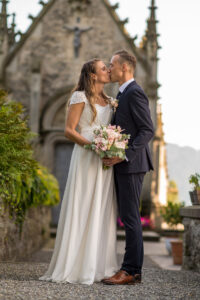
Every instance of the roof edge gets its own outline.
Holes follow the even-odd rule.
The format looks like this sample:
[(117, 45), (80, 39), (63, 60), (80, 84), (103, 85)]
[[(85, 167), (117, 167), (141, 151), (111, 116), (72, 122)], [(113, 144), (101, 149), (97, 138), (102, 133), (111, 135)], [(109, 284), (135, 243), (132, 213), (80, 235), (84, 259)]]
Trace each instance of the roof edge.
[[(131, 37), (127, 31), (124, 26), (124, 22), (120, 20), (119, 16), (118, 15), (115, 11), (115, 7), (110, 4), (108, 0), (101, 0), (101, 1), (105, 6), (110, 15), (117, 25), (121, 32), (124, 37), (136, 56), (137, 60), (138, 59), (145, 69), (149, 70), (149, 66), (147, 66), (147, 62), (144, 58), (140, 53), (140, 49), (134, 44), (134, 38)], [(51, 0), (47, 3), (46, 3), (38, 15), (34, 20), (27, 30), (22, 36), (20, 40), (16, 45), (8, 54), (5, 59), (3, 67), (4, 71), (5, 71), (6, 66), (11, 62), (15, 55), (20, 49), (34, 30), (40, 21), (52, 6), (56, 0)]]
[(37, 17), (35, 17), (33, 22), (31, 24), (27, 30), (22, 36), (20, 40), (16, 45), (8, 54), (6, 57), (4, 64), (4, 68), (8, 65), (13, 58), (14, 56), (18, 51), (24, 44), (28, 38), (34, 30), (40, 21), (48, 11), (53, 4), (54, 4), (55, 0), (50, 0), (50, 2), (46, 3), (42, 9), (39, 13)]

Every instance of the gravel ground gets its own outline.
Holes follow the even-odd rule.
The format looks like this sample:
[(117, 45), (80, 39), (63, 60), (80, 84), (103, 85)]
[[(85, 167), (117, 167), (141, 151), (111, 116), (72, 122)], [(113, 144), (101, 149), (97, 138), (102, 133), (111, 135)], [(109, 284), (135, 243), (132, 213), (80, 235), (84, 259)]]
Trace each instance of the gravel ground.
[(31, 262), (25, 262), (13, 263), (5, 262), (0, 264), (0, 300), (62, 300), (66, 299), (73, 300), (122, 300), (120, 299), (128, 300), (132, 299), (145, 300), (155, 300), (159, 299), (163, 300), (190, 299), (200, 300), (200, 274), (187, 271), (169, 271), (154, 267), (144, 268), (143, 271), (143, 283), (133, 286), (107, 286), (100, 283), (96, 283), (90, 286), (64, 283), (55, 283), (40, 281), (38, 279), (45, 271), (47, 269), (48, 263)]
[[(144, 257), (143, 280), (142, 284), (131, 286), (108, 286), (101, 283), (96, 283), (90, 286), (77, 284), (57, 283), (39, 281), (38, 278), (44, 274), (47, 268), (52, 255), (54, 240), (50, 240), (44, 248), (33, 254), (30, 258), (20, 262), (0, 262), (0, 300), (128, 300), (132, 299), (143, 300), (174, 300), (178, 299), (185, 300), (200, 300), (200, 274), (194, 272), (163, 270), (148, 255), (153, 253), (150, 247), (155, 251), (159, 246), (156, 244), (148, 244), (148, 251)], [(118, 241), (118, 259), (119, 265), (123, 258), (124, 248), (124, 242)]]
[[(29, 259), (25, 259), (24, 262), (32, 262), (45, 263), (49, 263), (52, 255), (53, 251), (52, 249), (43, 249), (33, 254)], [(143, 266), (146, 267), (160, 268), (149, 256), (145, 255), (144, 257), (144, 261)], [(123, 258), (123, 254), (118, 253), (117, 258), (118, 256), (118, 264), (121, 265)]]

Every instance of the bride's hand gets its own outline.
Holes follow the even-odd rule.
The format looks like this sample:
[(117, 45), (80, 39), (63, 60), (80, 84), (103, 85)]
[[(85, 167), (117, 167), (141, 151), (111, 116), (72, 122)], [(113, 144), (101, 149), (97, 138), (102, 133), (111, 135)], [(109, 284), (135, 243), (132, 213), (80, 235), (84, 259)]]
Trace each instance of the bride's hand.
[(113, 157), (111, 158), (105, 158), (101, 159), (103, 160), (104, 165), (110, 167), (123, 161), (123, 160), (118, 157)]

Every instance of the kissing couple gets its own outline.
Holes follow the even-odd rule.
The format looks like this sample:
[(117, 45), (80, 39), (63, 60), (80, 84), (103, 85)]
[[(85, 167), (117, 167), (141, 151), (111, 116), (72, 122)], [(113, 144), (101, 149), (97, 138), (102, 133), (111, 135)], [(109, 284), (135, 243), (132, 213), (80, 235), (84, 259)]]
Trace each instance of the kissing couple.
[[(154, 135), (154, 129), (150, 114), (148, 99), (141, 87), (136, 83), (134, 76), (136, 65), (136, 58), (125, 50), (121, 50), (114, 53), (111, 59), (109, 68), (101, 59), (92, 59), (83, 65), (78, 82), (68, 102), (65, 130), (65, 136), (71, 141), (75, 143), (71, 159), (67, 182), (62, 202), (54, 250), (47, 272), (38, 279), (56, 282), (63, 282), (89, 284), (100, 281), (105, 284), (116, 285), (133, 284), (140, 283), (142, 279), (143, 247), (142, 229), (139, 210), (142, 185), (146, 172), (153, 170), (152, 162), (148, 143)], [(87, 150), (84, 146), (92, 143), (95, 128), (109, 124), (119, 126), (123, 129), (125, 134), (129, 134), (128, 147), (125, 151), (125, 157), (122, 161), (119, 157), (105, 158), (101, 159), (94, 151)], [(121, 267), (118, 267), (116, 247), (116, 230), (117, 208), (120, 217), (124, 225), (126, 237), (126, 244), (124, 258)], [(104, 85), (111, 82), (118, 82), (119, 86), (118, 101), (118, 107), (113, 111), (113, 99), (104, 93)], [(105, 170), (102, 167), (102, 163), (109, 168)]]

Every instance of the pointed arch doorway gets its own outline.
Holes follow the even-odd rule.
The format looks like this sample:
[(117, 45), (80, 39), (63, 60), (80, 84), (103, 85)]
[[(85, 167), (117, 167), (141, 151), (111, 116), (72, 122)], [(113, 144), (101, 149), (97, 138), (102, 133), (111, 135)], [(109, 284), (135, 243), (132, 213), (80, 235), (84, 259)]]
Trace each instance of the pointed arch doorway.
[(57, 226), (59, 218), (62, 200), (68, 176), (69, 169), (72, 151), (73, 151), (74, 143), (70, 142), (64, 135), (66, 103), (70, 96), (71, 87), (63, 89), (55, 95), (47, 102), (42, 111), (40, 127), (41, 129), (41, 134), (43, 142), (43, 159), (44, 163), (53, 174), (54, 174), (58, 181), (60, 190), (60, 197), (61, 201), (58, 205), (52, 208), (52, 220), (51, 222), (53, 226)]

